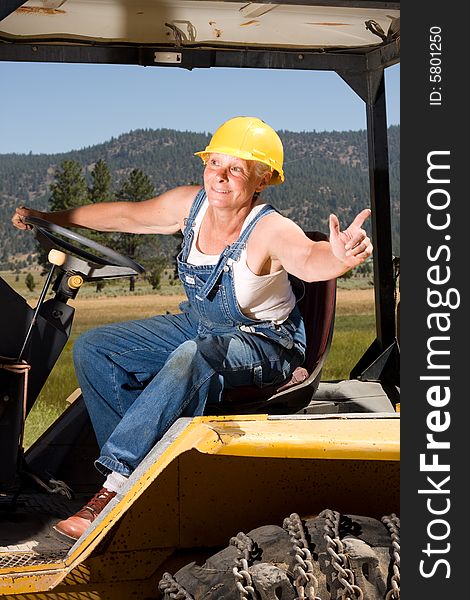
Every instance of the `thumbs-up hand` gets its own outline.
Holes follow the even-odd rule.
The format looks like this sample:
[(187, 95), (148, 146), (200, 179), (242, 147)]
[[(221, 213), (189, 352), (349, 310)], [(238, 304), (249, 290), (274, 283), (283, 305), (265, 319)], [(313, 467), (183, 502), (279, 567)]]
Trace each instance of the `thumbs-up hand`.
[(370, 209), (363, 209), (355, 218), (351, 224), (342, 232), (338, 218), (335, 214), (331, 214), (329, 218), (330, 237), (329, 238), (333, 254), (340, 260), (350, 269), (354, 268), (364, 262), (367, 258), (371, 256), (373, 248), (371, 241), (362, 226), (371, 213)]

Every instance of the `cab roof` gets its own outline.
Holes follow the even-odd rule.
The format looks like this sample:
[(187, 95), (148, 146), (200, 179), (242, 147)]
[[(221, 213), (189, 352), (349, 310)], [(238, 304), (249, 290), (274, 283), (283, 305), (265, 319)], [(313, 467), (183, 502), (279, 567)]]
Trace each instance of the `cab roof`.
[[(290, 0), (280, 2), (270, 0), (262, 3), (212, 0), (15, 0), (6, 0), (0, 9), (0, 60), (15, 60), (170, 65), (191, 68), (201, 66), (236, 66), (338, 70), (347, 66), (355, 55), (363, 61), (371, 55), (374, 65), (384, 67), (399, 61), (400, 2), (323, 0), (318, 1)], [(271, 60), (268, 66), (263, 51), (270, 51)], [(276, 57), (271, 54), (276, 50), (281, 53)]]

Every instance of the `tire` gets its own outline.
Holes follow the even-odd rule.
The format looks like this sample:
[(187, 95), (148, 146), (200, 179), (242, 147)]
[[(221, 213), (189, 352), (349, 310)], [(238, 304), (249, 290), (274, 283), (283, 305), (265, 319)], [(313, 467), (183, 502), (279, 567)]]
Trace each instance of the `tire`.
[(241, 532), (230, 540), (230, 545), (212, 556), (201, 566), (193, 562), (184, 566), (174, 576), (165, 572), (158, 586), (165, 600), (300, 600), (345, 600), (397, 600), (400, 596), (400, 520), (394, 513), (379, 520), (367, 516), (348, 515), (327, 509), (316, 516), (300, 518), (295, 512), (285, 519), (282, 526), (268, 525), (254, 529), (247, 534)]

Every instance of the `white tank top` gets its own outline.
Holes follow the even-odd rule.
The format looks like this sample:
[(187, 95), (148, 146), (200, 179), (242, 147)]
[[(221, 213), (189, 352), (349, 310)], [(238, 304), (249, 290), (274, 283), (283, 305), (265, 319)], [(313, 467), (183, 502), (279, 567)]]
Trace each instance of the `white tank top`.
[[(296, 300), (286, 271), (282, 269), (274, 273), (265, 275), (256, 275), (249, 268), (247, 264), (247, 252), (246, 247), (241, 252), (239, 260), (232, 263), (236, 299), (241, 311), (245, 316), (257, 320), (268, 320), (279, 324), (285, 321), (294, 307)], [(197, 241), (202, 220), (208, 207), (208, 202), (206, 198), (195, 219), (194, 226), (194, 235), (187, 261), (196, 266), (217, 264), (220, 255), (210, 255), (200, 252), (197, 248)], [(243, 223), (242, 230), (248, 225), (265, 204), (261, 204), (254, 207)]]

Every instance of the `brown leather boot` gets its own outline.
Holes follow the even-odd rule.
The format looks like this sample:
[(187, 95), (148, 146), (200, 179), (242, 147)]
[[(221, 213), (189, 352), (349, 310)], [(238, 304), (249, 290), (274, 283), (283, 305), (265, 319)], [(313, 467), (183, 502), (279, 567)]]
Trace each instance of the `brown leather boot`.
[(116, 492), (107, 490), (106, 488), (102, 488), (83, 508), (74, 515), (58, 523), (53, 527), (55, 531), (73, 540), (77, 540), (97, 517), (109, 502), (116, 496)]

